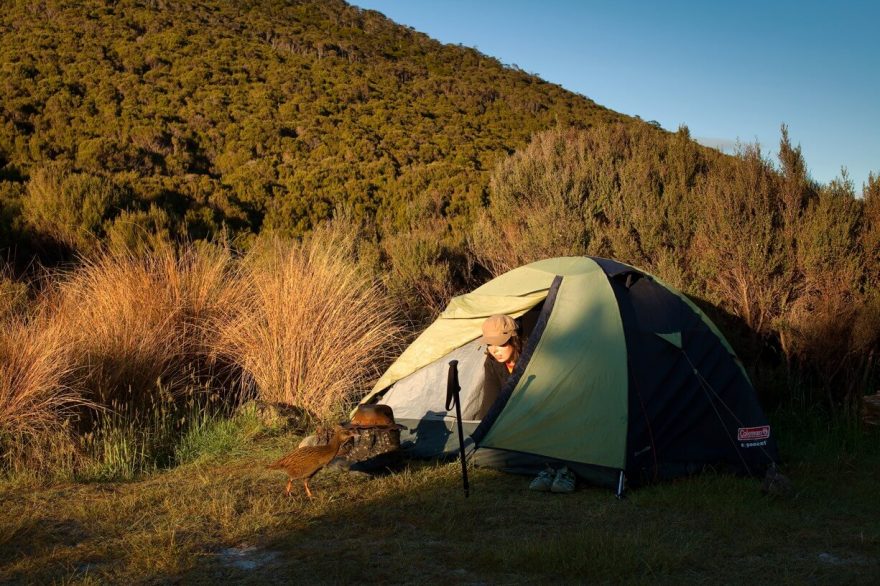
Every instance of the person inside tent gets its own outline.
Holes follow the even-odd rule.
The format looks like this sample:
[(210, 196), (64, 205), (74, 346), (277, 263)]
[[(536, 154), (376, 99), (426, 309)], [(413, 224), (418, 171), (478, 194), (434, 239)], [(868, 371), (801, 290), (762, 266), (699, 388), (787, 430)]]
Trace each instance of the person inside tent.
[[(484, 374), (483, 396), (479, 413), (480, 418), (485, 417), (492, 405), (498, 397), (502, 388), (512, 373), (521, 354), (523, 344), (517, 322), (508, 315), (496, 314), (486, 319), (482, 325), (483, 336), (478, 340), (482, 344), (487, 344), (486, 357), (484, 363)], [(530, 490), (560, 493), (569, 493), (574, 491), (576, 486), (576, 476), (565, 466), (555, 471), (549, 464), (529, 485)]]
[(507, 315), (497, 314), (486, 319), (482, 325), (483, 334), (478, 343), (487, 344), (486, 357), (484, 364), (484, 374), (483, 395), (480, 408), (478, 413), (480, 418), (484, 417), (499, 395), (502, 388), (513, 371), (522, 351), (522, 339), (519, 335), (519, 329), (515, 320)]

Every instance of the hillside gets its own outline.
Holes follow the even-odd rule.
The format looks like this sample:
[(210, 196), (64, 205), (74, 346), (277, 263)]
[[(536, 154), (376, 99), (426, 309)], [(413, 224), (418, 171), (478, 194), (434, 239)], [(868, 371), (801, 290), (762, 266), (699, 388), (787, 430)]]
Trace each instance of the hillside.
[[(9, 2), (0, 18), (0, 200), (3, 206), (0, 247), (32, 237), (79, 248), (96, 238), (128, 239), (134, 228), (199, 239), (215, 234), (225, 226), (237, 235), (269, 228), (297, 236), (342, 205), (357, 218), (376, 219), (385, 229), (408, 224), (414, 216), (444, 217), (456, 227), (469, 224), (487, 195), (488, 173), (500, 160), (526, 144), (534, 132), (557, 126), (588, 127), (613, 121), (640, 123), (467, 47), (444, 45), (373, 12), (352, 7), (339, 0), (224, 2), (219, 0), (183, 1), (64, 2), (51, 0), (37, 5), (25, 1)], [(66, 192), (65, 200), (20, 205), (27, 181), (37, 176), (47, 188), (37, 192)]]
[(428, 324), (454, 295), (483, 283), (487, 277), (541, 258), (589, 253), (645, 268), (701, 302), (728, 330), (739, 353), (779, 397), (794, 394), (777, 372), (806, 368), (793, 379), (814, 386), (822, 400), (857, 411), (861, 395), (876, 390), (880, 321), (880, 176), (871, 175), (860, 199), (846, 176), (822, 186), (811, 179), (800, 150), (782, 127), (777, 166), (755, 144), (730, 157), (697, 145), (684, 126), (673, 134), (615, 112), (472, 49), (444, 45), (378, 14), (332, 0), (230, 2), (218, 0), (90, 2), (51, 0), (5, 2), (0, 29), (0, 248), (7, 262), (0, 266), (0, 316), (23, 314), (46, 282), (38, 269), (104, 250), (162, 251), (164, 243), (229, 237), (237, 254), (252, 248), (260, 233), (302, 237), (327, 218), (343, 216), (341, 241), (355, 243), (359, 272), (376, 276), (409, 324)]

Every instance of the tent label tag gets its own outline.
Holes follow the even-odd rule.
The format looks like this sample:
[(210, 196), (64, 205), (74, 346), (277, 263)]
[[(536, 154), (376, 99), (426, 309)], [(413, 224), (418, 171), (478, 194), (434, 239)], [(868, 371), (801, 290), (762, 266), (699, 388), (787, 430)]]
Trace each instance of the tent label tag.
[(740, 441), (749, 441), (766, 439), (770, 437), (770, 425), (763, 425), (765, 426), (738, 428), (737, 439)]

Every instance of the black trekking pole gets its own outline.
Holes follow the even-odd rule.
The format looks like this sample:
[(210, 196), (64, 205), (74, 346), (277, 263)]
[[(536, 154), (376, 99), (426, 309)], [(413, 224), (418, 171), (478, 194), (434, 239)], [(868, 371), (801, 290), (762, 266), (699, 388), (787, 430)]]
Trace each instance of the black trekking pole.
[(449, 411), (454, 403), (455, 407), (460, 451), (460, 455), (462, 470), (463, 485), (466, 499), (469, 495), (469, 486), (467, 473), (465, 449), (463, 432), (459, 394), (460, 388), (457, 369), (458, 361), (453, 359), (449, 364), (446, 404), (446, 410)]

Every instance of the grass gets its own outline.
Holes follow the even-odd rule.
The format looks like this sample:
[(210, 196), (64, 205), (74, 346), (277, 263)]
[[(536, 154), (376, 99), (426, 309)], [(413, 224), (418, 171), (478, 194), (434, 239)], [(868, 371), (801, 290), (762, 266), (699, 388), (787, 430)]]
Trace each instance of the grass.
[(880, 576), (880, 521), (876, 514), (876, 472), (880, 465), (878, 433), (851, 442), (850, 431), (821, 423), (814, 417), (784, 417), (778, 422), (786, 471), (797, 489), (790, 499), (762, 496), (755, 480), (711, 474), (640, 489), (618, 502), (608, 490), (586, 487), (569, 496), (528, 492), (528, 479), (485, 469), (473, 469), (471, 498), (463, 498), (457, 464), (414, 463), (399, 473), (371, 478), (324, 470), (311, 482), (317, 497), (310, 501), (300, 492), (284, 498), (284, 476), (263, 466), (299, 441), (294, 434), (263, 433), (246, 414), (242, 420), (194, 427), (186, 463), (126, 482), (68, 483), (42, 487), (29, 480), (8, 480), (0, 484), (0, 582), (20, 583), (206, 583), (286, 581), (301, 583), (418, 583), (441, 580), (453, 583), (531, 583), (549, 581), (568, 583), (875, 583)]
[(107, 252), (84, 260), (80, 266), (56, 277), (52, 282), (52, 292), (39, 301), (38, 309), (50, 314), (58, 332), (77, 361), (77, 375), (70, 384), (103, 404), (147, 402), (160, 386), (175, 396), (184, 393), (194, 384), (223, 378), (226, 365), (217, 363), (213, 342), (217, 332), (243, 302), (241, 287), (236, 285), (230, 251), (219, 246), (191, 245), (176, 250), (169, 247), (143, 254), (128, 252)]
[(188, 396), (175, 398), (161, 387), (154, 401), (146, 407), (127, 403), (112, 405), (112, 409), (99, 414), (91, 431), (80, 437), (80, 462), (69, 474), (78, 481), (105, 481), (128, 480), (163, 469), (190, 462), (202, 457), (233, 453), (262, 428), (254, 410), (244, 410), (230, 417), (230, 407), (207, 389), (190, 389)]

